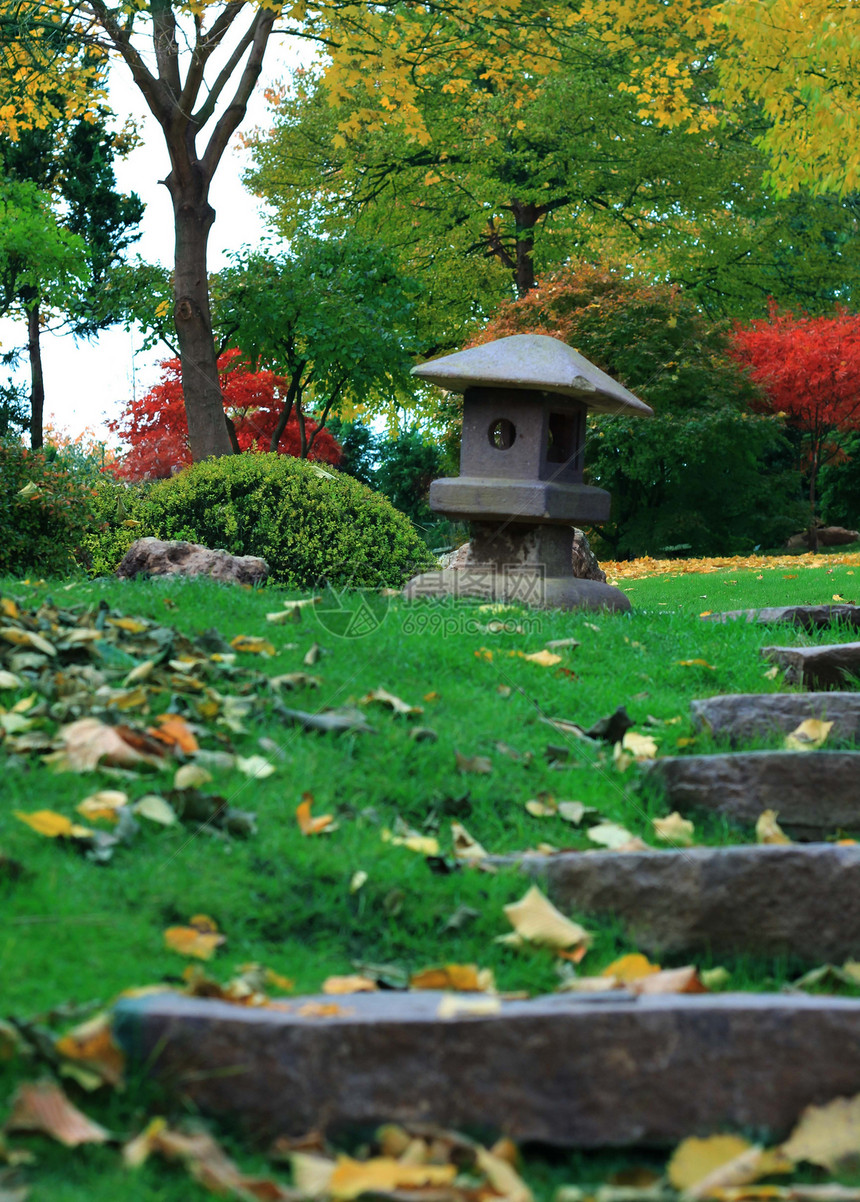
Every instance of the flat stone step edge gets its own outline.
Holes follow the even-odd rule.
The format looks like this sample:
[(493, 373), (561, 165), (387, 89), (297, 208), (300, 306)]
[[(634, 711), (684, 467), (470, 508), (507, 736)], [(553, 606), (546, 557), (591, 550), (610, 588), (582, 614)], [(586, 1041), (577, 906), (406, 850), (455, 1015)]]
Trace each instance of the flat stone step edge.
[(740, 1128), (786, 1134), (805, 1107), (860, 1092), (860, 1000), (803, 996), (742, 994), (625, 998), (601, 1001), (564, 994), (499, 1004), (498, 1013), (438, 1018), (442, 995), (429, 993), (381, 993), (292, 999), (283, 1010), (256, 1009), (168, 994), (120, 1000), (114, 1011), (115, 1034), (134, 1068), (146, 1068), (174, 1093), (205, 1112), (238, 1121), (260, 1140), (318, 1130), (331, 1134), (384, 1122), (423, 1122), (506, 1134), (519, 1142), (538, 1142), (563, 1147), (672, 1145), (686, 1136)]

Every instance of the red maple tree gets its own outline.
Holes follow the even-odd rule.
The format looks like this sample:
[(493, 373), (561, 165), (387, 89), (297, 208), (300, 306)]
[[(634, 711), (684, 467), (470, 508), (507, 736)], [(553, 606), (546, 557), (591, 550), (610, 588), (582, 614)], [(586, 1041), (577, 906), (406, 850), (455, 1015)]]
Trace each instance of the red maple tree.
[[(131, 449), (109, 469), (119, 478), (132, 481), (167, 477), (192, 462), (188, 441), (188, 429), (181, 382), (179, 358), (172, 358), (161, 363), (161, 380), (143, 396), (128, 403), (119, 418), (106, 424)], [(239, 451), (269, 451), (285, 407), (289, 402), (287, 380), (267, 370), (250, 372), (238, 349), (229, 349), (218, 358), (218, 368), (226, 415), (232, 422)], [(291, 414), (277, 442), (277, 452), (337, 465), (341, 462), (341, 448), (331, 434), (294, 405)]]
[(823, 465), (844, 455), (843, 444), (849, 432), (860, 428), (860, 318), (839, 307), (832, 317), (796, 316), (790, 312), (779, 313), (771, 303), (769, 318), (734, 327), (733, 348), (736, 359), (745, 366), (763, 391), (762, 409), (784, 414), (787, 422), (805, 435), (805, 462), (810, 510), (810, 531), (814, 540), (817, 474)]

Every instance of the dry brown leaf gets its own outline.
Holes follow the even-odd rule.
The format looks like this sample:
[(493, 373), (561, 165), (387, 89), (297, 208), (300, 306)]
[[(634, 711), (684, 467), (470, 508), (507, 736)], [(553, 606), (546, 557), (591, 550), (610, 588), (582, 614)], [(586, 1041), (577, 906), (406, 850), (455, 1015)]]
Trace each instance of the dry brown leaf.
[(105, 1012), (79, 1025), (55, 1042), (55, 1049), (61, 1056), (74, 1061), (98, 1075), (104, 1082), (114, 1087), (119, 1086), (123, 1079), (125, 1060), (124, 1054), (113, 1040), (110, 1016)]
[(583, 927), (567, 918), (547, 899), (537, 886), (532, 886), (519, 901), (502, 907), (506, 916), (514, 929), (514, 934), (532, 943), (553, 948), (567, 949), (577, 946), (588, 946), (592, 937)]
[(149, 727), (147, 733), (169, 746), (175, 746), (188, 755), (200, 749), (199, 745), (189, 725), (181, 716), (174, 714), (163, 714), (158, 717), (159, 727)]
[(811, 718), (803, 721), (791, 732), (786, 737), (784, 743), (785, 748), (791, 750), (810, 750), (820, 748), (826, 740), (834, 724), (832, 721), (828, 722), (817, 719)]
[(666, 817), (653, 819), (652, 823), (655, 835), (659, 840), (672, 843), (676, 846), (687, 847), (692, 846), (694, 842), (694, 822), (684, 818), (679, 812), (675, 811)]
[(155, 753), (150, 746), (151, 742), (141, 735), (138, 746), (134, 746), (130, 738), (133, 733), (128, 727), (109, 726), (92, 717), (85, 717), (61, 728), (59, 734), (63, 744), (63, 750), (50, 760), (59, 768), (77, 772), (93, 771), (102, 761), (105, 765), (128, 768), (136, 768), (144, 764), (155, 766), (161, 766), (163, 754)]
[(294, 1202), (296, 1192), (272, 1179), (246, 1176), (208, 1133), (202, 1131), (188, 1134), (170, 1129), (161, 1118), (152, 1121), (144, 1132), (124, 1147), (124, 1159), (127, 1167), (136, 1167), (143, 1163), (149, 1154), (156, 1151), (169, 1160), (180, 1160), (198, 1183), (212, 1192), (221, 1195), (230, 1195), (243, 1199), (258, 1199), (264, 1202)]
[(413, 974), (410, 980), (410, 988), (418, 990), (450, 990), (464, 992), (491, 992), (495, 990), (495, 983), (492, 969), (479, 969), (477, 965), (446, 964), (442, 966), (429, 968)]
[(188, 926), (176, 926), (168, 928), (164, 933), (165, 946), (183, 955), (205, 960), (211, 959), (218, 947), (226, 943), (226, 936), (221, 934), (213, 920), (201, 914), (192, 918)]
[(789, 844), (793, 841), (786, 835), (777, 822), (777, 812), (771, 809), (767, 809), (761, 813), (756, 823), (755, 831), (757, 844)]
[(455, 749), (456, 767), (461, 773), (490, 774), (493, 769), (492, 762), (488, 757), (478, 756), (465, 756)]
[(375, 980), (356, 974), (343, 976), (330, 976), (323, 982), (322, 993), (330, 995), (344, 995), (362, 992), (377, 992), (378, 986)]
[(408, 716), (419, 715), (424, 712), (423, 707), (411, 705), (383, 688), (378, 688), (365, 695), (361, 700), (361, 704), (379, 703), (389, 708), (395, 713)]
[(860, 1152), (860, 1094), (850, 1098), (838, 1098), (822, 1106), (809, 1106), (803, 1112), (797, 1125), (788, 1139), (781, 1146), (782, 1153), (795, 1162), (807, 1161), (836, 1173), (842, 1167), (856, 1163)]
[(110, 1137), (110, 1133), (103, 1127), (91, 1120), (71, 1103), (61, 1088), (54, 1082), (45, 1080), (37, 1082), (26, 1082), (21, 1085), (12, 1099), (12, 1111), (4, 1129), (13, 1132), (38, 1132), (47, 1135), (68, 1147), (73, 1147), (88, 1143), (105, 1143)]

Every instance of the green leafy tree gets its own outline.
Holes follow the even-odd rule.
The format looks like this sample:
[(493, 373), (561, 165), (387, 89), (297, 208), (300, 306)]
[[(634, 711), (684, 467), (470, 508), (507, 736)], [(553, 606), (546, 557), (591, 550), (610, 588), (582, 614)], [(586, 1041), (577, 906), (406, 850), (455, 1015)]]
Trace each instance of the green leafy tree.
[(525, 298), (509, 304), (481, 331), (480, 342), (518, 333), (537, 332), (561, 338), (652, 406), (656, 417), (646, 420), (602, 416), (591, 421), (585, 455), (589, 481), (608, 490), (613, 498), (610, 520), (598, 529), (603, 552), (618, 558), (643, 554), (718, 554), (752, 549), (753, 545), (775, 545), (795, 527), (800, 515), (799, 481), (780, 417), (756, 414), (751, 407), (761, 396), (732, 357), (726, 329), (705, 317), (691, 298), (672, 285), (654, 285), (631, 277), (626, 271), (582, 266), (566, 270)]
[(51, 235), (64, 261), (44, 255), (37, 239), (7, 237), (5, 266), (0, 271), (0, 290), (6, 311), (14, 310), (26, 317), (28, 332), (27, 349), (30, 367), (30, 440), (34, 449), (42, 446), (44, 395), (40, 337), (42, 326), (48, 321), (59, 323), (76, 336), (88, 336), (119, 319), (107, 303), (105, 287), (112, 269), (126, 247), (136, 238), (144, 207), (137, 196), (117, 193), (113, 164), (117, 152), (126, 148), (127, 136), (111, 134), (107, 126), (108, 111), (102, 108), (85, 118), (69, 123), (60, 118), (21, 132), (17, 140), (0, 139), (0, 161), (7, 184), (34, 185), (42, 194), (41, 217), (33, 209), (30, 221), (48, 223), (57, 231)]
[(428, 355), (457, 344), (477, 315), (490, 312), (512, 291), (524, 296), (544, 274), (568, 261), (608, 257), (636, 264), (641, 271), (682, 283), (712, 310), (759, 313), (770, 295), (799, 299), (809, 308), (831, 304), (837, 291), (858, 279), (857, 214), (850, 200), (817, 200), (802, 192), (786, 202), (768, 196), (761, 179), (767, 162), (755, 145), (758, 119), (751, 109), (714, 126), (711, 69), (700, 71), (688, 120), (670, 129), (656, 122), (625, 85), (633, 69), (634, 49), (621, 51), (576, 25), (561, 39), (553, 66), (529, 89), (489, 87), (479, 66), (468, 80), (456, 64), (446, 75), (435, 73), (420, 91), (421, 131), (412, 133), (397, 123), (348, 125), (359, 83), (339, 101), (329, 72), (306, 72), (273, 97), (274, 126), (249, 138), (257, 162), (246, 181), (273, 206), (277, 231), (288, 237), (311, 224), (323, 232), (384, 229), (387, 242), (423, 280), (428, 314), (436, 313), (438, 345), (428, 338)]

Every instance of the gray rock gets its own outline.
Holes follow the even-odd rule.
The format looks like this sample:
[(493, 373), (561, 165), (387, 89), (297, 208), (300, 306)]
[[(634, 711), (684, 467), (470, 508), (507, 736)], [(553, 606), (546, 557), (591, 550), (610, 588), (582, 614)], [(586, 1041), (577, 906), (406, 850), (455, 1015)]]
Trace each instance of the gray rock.
[(780, 824), (788, 831), (808, 839), (846, 829), (860, 829), (860, 752), (814, 751), (761, 751), (743, 753), (667, 757), (652, 761), (645, 771), (644, 780), (659, 781), (665, 789), (670, 807), (683, 813), (706, 810), (743, 823), (754, 823), (765, 809), (776, 809)]
[(720, 623), (738, 620), (768, 624), (784, 623), (799, 626), (807, 630), (816, 629), (829, 626), (838, 620), (854, 627), (860, 627), (860, 605), (833, 604), (790, 606), (729, 611), (704, 615), (703, 620)]
[[(572, 550), (572, 565), (574, 578), (587, 579), (605, 583), (606, 577), (591, 549), (587, 537), (583, 531), (574, 526)], [(455, 550), (440, 557), (439, 561), (442, 568), (463, 569), (470, 565), (471, 543), (467, 542)]]
[(839, 740), (860, 740), (860, 692), (831, 692), (819, 694), (755, 694), (723, 695), (691, 701), (691, 713), (694, 725), (717, 736), (727, 736), (734, 746), (752, 738), (791, 733), (802, 721), (811, 718), (823, 719), (834, 723), (828, 739), (830, 745)]
[[(540, 880), (557, 906), (586, 923), (589, 916), (617, 915), (635, 944), (650, 955), (685, 955), (710, 950), (716, 955), (749, 953), (769, 956), (790, 953), (814, 963), (857, 957), (860, 952), (860, 847), (824, 844), (712, 847), (620, 853), (606, 852), (566, 853), (551, 856), (527, 855), (518, 861), (523, 872)], [(494, 864), (518, 862), (510, 857), (493, 859)]]
[(766, 647), (761, 650), (761, 655), (784, 670), (786, 682), (809, 688), (841, 687), (852, 676), (860, 676), (860, 642), (819, 646), (799, 647)]
[(200, 545), (181, 541), (164, 541), (150, 537), (137, 540), (132, 544), (116, 571), (119, 578), (133, 578), (140, 574), (156, 576), (173, 575), (189, 576), (207, 575), (218, 581), (254, 585), (264, 584), (270, 571), (264, 559), (254, 556), (234, 556), (223, 550), (211, 550)]
[(565, 994), (519, 1002), (501, 1002), (498, 1014), (437, 1018), (440, 994), (383, 992), (337, 998), (337, 1013), (326, 1015), (332, 997), (291, 999), (282, 1010), (252, 1008), (173, 995), (121, 999), (114, 1011), (114, 1029), (134, 1072), (147, 1071), (197, 1108), (243, 1123), (260, 1140), (318, 1130), (330, 1133), (385, 1121), (434, 1123), (445, 1127), (490, 1129), (520, 1140), (570, 1147), (674, 1144), (685, 1136), (733, 1128), (766, 1130), (778, 1138), (792, 1127), (804, 1107), (860, 1092), (860, 1000), (804, 996), (736, 994), (629, 998), (622, 992), (597, 1001)]
[[(849, 544), (860, 540), (860, 531), (845, 528), (837, 526), (829, 526), (827, 527), (817, 527), (815, 534), (815, 540), (818, 546), (833, 546)], [(808, 530), (793, 535), (788, 539), (786, 545), (787, 549), (798, 550), (802, 548), (810, 548), (814, 540)]]

